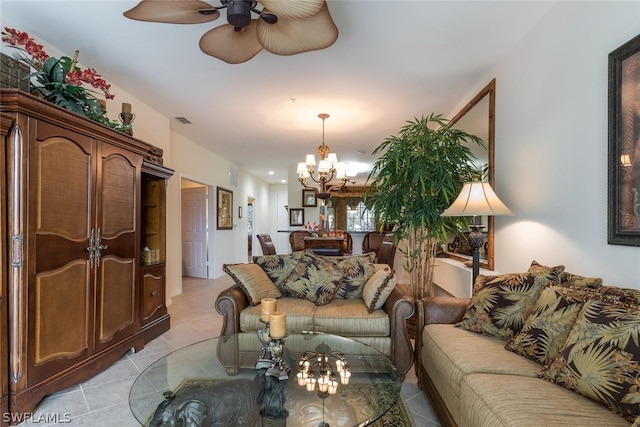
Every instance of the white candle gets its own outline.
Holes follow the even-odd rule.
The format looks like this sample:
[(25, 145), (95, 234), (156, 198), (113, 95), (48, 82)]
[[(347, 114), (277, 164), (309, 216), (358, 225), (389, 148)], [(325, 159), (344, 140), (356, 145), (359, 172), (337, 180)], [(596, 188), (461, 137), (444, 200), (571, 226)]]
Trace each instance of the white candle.
[(330, 381), (329, 383), (329, 387), (328, 392), (330, 395), (334, 395), (337, 393), (338, 385), (337, 381)]
[(286, 337), (286, 316), (284, 312), (273, 312), (269, 315), (270, 331), (270, 337), (277, 339)]
[(307, 378), (307, 374), (303, 372), (298, 372), (297, 375), (297, 381), (300, 386), (304, 386), (306, 384)]
[(277, 300), (274, 298), (263, 298), (261, 301), (261, 309), (260, 320), (264, 322), (269, 322), (269, 315), (276, 311), (277, 305)]
[(350, 376), (351, 376), (351, 372), (347, 371), (342, 371), (340, 374), (341, 379), (341, 383), (345, 385), (348, 384), (349, 384)]
[(307, 378), (306, 389), (308, 391), (314, 391), (316, 382), (317, 381), (313, 378)]

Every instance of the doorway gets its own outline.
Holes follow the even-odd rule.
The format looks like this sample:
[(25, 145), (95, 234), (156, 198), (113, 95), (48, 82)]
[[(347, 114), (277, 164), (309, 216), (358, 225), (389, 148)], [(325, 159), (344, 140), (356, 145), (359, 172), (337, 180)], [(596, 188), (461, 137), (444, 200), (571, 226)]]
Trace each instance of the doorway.
[(202, 278), (208, 277), (208, 190), (208, 186), (182, 178), (181, 181), (182, 255), (182, 275), (187, 277)]

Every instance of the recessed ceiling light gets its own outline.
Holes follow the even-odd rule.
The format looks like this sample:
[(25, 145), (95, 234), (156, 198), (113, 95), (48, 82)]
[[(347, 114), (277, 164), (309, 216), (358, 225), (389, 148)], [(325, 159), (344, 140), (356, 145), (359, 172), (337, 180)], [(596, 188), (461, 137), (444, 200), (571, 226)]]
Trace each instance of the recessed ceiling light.
[(269, 176), (270, 175), (274, 175), (276, 173), (273, 171), (268, 171)]
[(282, 179), (281, 182), (281, 183), (285, 183), (288, 181), (286, 179)]

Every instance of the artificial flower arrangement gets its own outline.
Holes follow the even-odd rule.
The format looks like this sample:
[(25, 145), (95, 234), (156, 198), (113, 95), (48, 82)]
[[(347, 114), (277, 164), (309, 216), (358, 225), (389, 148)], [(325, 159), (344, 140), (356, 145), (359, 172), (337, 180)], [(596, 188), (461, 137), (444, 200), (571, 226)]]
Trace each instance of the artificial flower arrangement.
[(309, 220), (304, 226), (305, 229), (311, 232), (320, 237), (327, 237), (327, 235), (326, 231), (322, 228), (322, 223), (318, 223), (314, 220), (312, 224)]
[(310, 221), (307, 221), (307, 222), (304, 226), (305, 229), (309, 231), (313, 232), (317, 234), (321, 232), (322, 231), (322, 227), (321, 224), (320, 224), (315, 221), (314, 220), (312, 224)]
[(131, 125), (124, 125), (111, 120), (107, 117), (105, 108), (101, 105), (100, 100), (94, 95), (95, 91), (84, 86), (86, 84), (102, 92), (106, 99), (113, 99), (114, 95), (109, 93), (110, 85), (92, 68), (82, 69), (76, 64), (79, 51), (75, 52), (73, 59), (63, 56), (59, 58), (51, 57), (44, 51), (43, 46), (37, 43), (26, 33), (6, 27), (2, 33), (2, 41), (19, 51), (13, 56), (19, 61), (28, 65), (33, 72), (25, 78), (30, 80), (34, 87), (32, 91), (47, 101), (86, 117), (114, 129), (125, 132), (131, 130)]

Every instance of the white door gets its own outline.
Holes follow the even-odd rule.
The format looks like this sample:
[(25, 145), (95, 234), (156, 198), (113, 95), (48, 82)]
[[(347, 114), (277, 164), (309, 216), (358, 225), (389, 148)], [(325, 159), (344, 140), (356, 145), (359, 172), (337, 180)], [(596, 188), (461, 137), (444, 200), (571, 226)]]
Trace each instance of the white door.
[(201, 187), (187, 188), (182, 188), (182, 251), (183, 275), (188, 277), (207, 278), (207, 195), (206, 186)]

